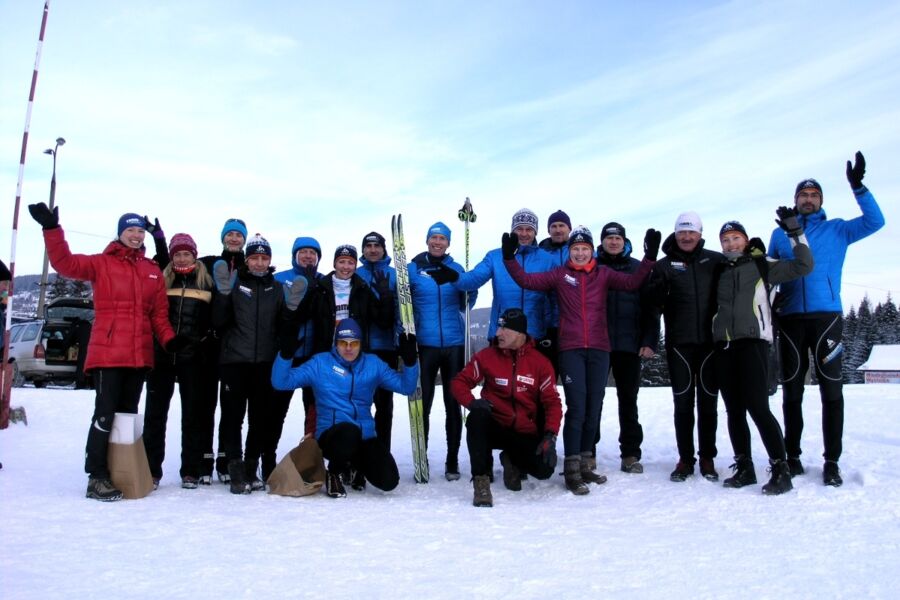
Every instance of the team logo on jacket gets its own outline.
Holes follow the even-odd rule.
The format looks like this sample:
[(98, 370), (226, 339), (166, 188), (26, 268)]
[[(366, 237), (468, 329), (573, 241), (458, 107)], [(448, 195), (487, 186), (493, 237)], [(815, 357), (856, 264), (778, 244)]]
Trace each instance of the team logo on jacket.
[(238, 290), (246, 296), (249, 297), (253, 296), (252, 295), (252, 290), (248, 287), (243, 285), (239, 285)]
[(158, 279), (158, 276), (155, 274), (151, 273), (150, 275), (149, 273), (149, 278), (152, 279)]
[(679, 271), (685, 271), (687, 267), (685, 263), (683, 262), (677, 261), (673, 261), (670, 263), (672, 268)]
[(568, 274), (567, 274), (565, 275), (564, 276), (564, 280), (570, 285), (574, 286), (578, 286), (578, 282), (576, 278)]
[(526, 375), (517, 375), (517, 381), (525, 384), (533, 386), (535, 382), (534, 378)]
[(501, 386), (506, 386), (510, 383), (509, 382), (507, 378), (495, 378), (494, 380), (496, 385)]
[(336, 365), (333, 365), (332, 368), (333, 372), (334, 372), (343, 377), (346, 373), (345, 369), (342, 368)]

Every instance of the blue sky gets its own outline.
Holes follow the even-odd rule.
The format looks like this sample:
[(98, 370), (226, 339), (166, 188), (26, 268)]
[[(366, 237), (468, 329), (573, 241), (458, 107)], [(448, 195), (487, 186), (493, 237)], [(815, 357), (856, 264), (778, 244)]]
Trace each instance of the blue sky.
[[(218, 233), (226, 217), (240, 217), (272, 242), (277, 266), (287, 267), (293, 237), (311, 234), (322, 243), (327, 267), (336, 244), (358, 242), (370, 229), (389, 234), (391, 213), (403, 212), (410, 255), (424, 248), (424, 230), (439, 219), (454, 229), (451, 253), (462, 263), (465, 250), (457, 210), (469, 195), (479, 218), (470, 231), (472, 264), (497, 244), (514, 211), (526, 205), (542, 220), (559, 207), (595, 231), (611, 219), (624, 224), (636, 245), (651, 225), (668, 234), (679, 211), (696, 210), (704, 220), (709, 246), (718, 249), (717, 228), (734, 218), (768, 242), (776, 206), (791, 203), (795, 182), (812, 175), (822, 183), (829, 217), (852, 218), (859, 213), (844, 177), (844, 161), (861, 148), (870, 164), (866, 181), (887, 215), (886, 229), (850, 248), (844, 275), (844, 305), (856, 304), (865, 292), (876, 302), (900, 291), (900, 210), (900, 4), (880, 2), (387, 2), (89, 1), (52, 1), (32, 119), (17, 248), (17, 274), (40, 272), (40, 230), (23, 205), (48, 199), (51, 159), (41, 153), (60, 135), (69, 141), (59, 152), (57, 203), (74, 252), (98, 252), (113, 235), (119, 214), (132, 211), (159, 218), (167, 233), (191, 232), (204, 254), (219, 252)], [(0, 256), (7, 260), (23, 123), (43, 1), (0, 0)]]

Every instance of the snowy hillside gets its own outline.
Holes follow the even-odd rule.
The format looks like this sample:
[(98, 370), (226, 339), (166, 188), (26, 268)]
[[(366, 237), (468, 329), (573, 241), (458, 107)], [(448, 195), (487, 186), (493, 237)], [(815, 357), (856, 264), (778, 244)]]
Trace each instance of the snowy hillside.
[[(181, 490), (178, 477), (179, 407), (173, 400), (164, 480), (159, 490), (142, 500), (105, 504), (84, 499), (83, 449), (93, 403), (90, 391), (14, 389), (13, 404), (27, 406), (29, 426), (17, 424), (0, 433), (0, 501), (3, 517), (0, 551), (3, 598), (286, 598), (746, 598), (895, 597), (900, 584), (900, 433), (900, 385), (846, 386), (846, 422), (843, 488), (825, 488), (821, 483), (820, 405), (817, 388), (808, 389), (804, 443), (807, 475), (794, 479), (795, 490), (781, 497), (764, 497), (757, 486), (734, 491), (696, 477), (681, 485), (667, 480), (676, 458), (669, 392), (663, 388), (642, 389), (639, 402), (645, 434), (643, 476), (618, 472), (617, 425), (614, 397), (604, 412), (600, 462), (610, 481), (581, 498), (564, 491), (561, 476), (546, 482), (527, 481), (519, 494), (505, 490), (497, 472), (493, 509), (474, 509), (465, 449), (461, 461), (463, 480), (450, 483), (441, 478), (444, 450), (439, 401), (435, 407), (431, 460), (435, 475), (430, 485), (413, 484), (405, 403), (398, 396), (393, 444), (401, 472), (401, 485), (391, 493), (349, 491), (347, 499), (274, 497), (263, 493), (233, 497), (222, 484), (195, 490)], [(302, 404), (295, 399), (286, 424), (280, 456), (302, 435)], [(718, 470), (724, 475), (731, 461), (724, 410), (720, 402)], [(754, 429), (754, 452), (758, 476), (765, 475), (764, 452)], [(778, 415), (781, 401), (772, 401)]]

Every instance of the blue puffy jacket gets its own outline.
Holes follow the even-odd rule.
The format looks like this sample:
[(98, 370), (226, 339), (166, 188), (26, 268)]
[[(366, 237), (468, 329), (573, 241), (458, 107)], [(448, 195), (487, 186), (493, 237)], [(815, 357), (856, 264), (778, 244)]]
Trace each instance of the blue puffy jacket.
[[(429, 261), (429, 253), (423, 252), (416, 256), (408, 266), (410, 288), (413, 304), (418, 345), (441, 348), (455, 346), (465, 345), (465, 294), (452, 285), (437, 285), (428, 272), (437, 269), (437, 264)], [(444, 255), (441, 260), (442, 264), (455, 270), (461, 274), (465, 272), (462, 266), (454, 261), (449, 255)], [(474, 305), (478, 292), (469, 292), (470, 307)]]
[[(537, 340), (546, 336), (546, 327), (552, 323), (552, 303), (547, 293), (523, 289), (515, 283), (504, 266), (501, 248), (497, 248), (488, 252), (482, 261), (471, 270), (461, 275), (455, 286), (462, 291), (474, 291), (490, 279), (492, 283), (493, 297), (488, 336), (494, 338), (498, 316), (508, 308), (519, 308), (524, 310), (528, 323), (528, 334)], [(535, 273), (548, 271), (556, 267), (555, 258), (535, 245), (519, 247), (515, 258), (527, 273)]]
[[(296, 276), (305, 276), (305, 270), (296, 262), (296, 256), (299, 249), (304, 248), (313, 248), (321, 259), (321, 248), (317, 240), (311, 237), (297, 237), (292, 246), (292, 268), (275, 273), (274, 278), (283, 284), (286, 296)], [(314, 338), (313, 334), (314, 320), (310, 319), (301, 324), (298, 334), (299, 345), (294, 358), (305, 358), (313, 355), (313, 344)], [(322, 279), (322, 274), (316, 273), (316, 279)]]
[(389, 286), (394, 296), (395, 312), (395, 322), (392, 328), (383, 328), (373, 323), (368, 324), (368, 329), (366, 333), (370, 350), (395, 350), (397, 337), (402, 331), (400, 323), (397, 293), (396, 272), (395, 268), (389, 266), (392, 259), (387, 254), (384, 258), (374, 263), (367, 260), (364, 256), (360, 257), (361, 267), (357, 269), (357, 273), (369, 286), (377, 296), (377, 290), (374, 282), (374, 272), (383, 271), (387, 273), (389, 280)]
[(346, 422), (352, 423), (361, 429), (363, 439), (375, 438), (375, 427), (371, 409), (375, 390), (380, 387), (406, 395), (412, 394), (416, 387), (418, 378), (418, 363), (409, 368), (404, 365), (400, 372), (395, 371), (375, 355), (363, 353), (352, 363), (346, 362), (333, 347), (330, 352), (318, 353), (300, 366), (291, 369), (291, 361), (278, 356), (273, 365), (271, 380), (275, 389), (288, 391), (307, 386), (313, 387), (316, 401), (316, 438), (335, 424)]
[[(799, 217), (814, 257), (815, 266), (809, 275), (780, 284), (781, 305), (778, 314), (784, 316), (793, 314), (822, 312), (843, 313), (840, 294), (843, 263), (849, 245), (872, 234), (884, 226), (885, 220), (874, 198), (866, 187), (853, 191), (862, 211), (862, 215), (848, 221), (840, 219), (828, 220), (825, 211), (821, 209), (815, 213)], [(769, 246), (769, 256), (778, 259), (793, 259), (794, 255), (785, 232), (778, 227), (772, 234)]]
[[(553, 257), (555, 266), (565, 266), (569, 256), (569, 246), (567, 242), (559, 244), (554, 243), (550, 237), (547, 237), (538, 244), (539, 248), (547, 252)], [(550, 292), (551, 304), (551, 317), (546, 326), (559, 328), (559, 309), (558, 302), (555, 291)]]

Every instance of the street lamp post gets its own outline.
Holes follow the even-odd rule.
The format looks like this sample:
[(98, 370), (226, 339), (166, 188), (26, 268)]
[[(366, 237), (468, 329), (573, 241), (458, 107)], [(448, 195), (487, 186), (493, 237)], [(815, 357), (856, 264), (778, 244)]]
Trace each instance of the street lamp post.
[[(65, 138), (59, 137), (56, 141), (54, 148), (44, 150), (44, 154), (51, 155), (53, 160), (51, 184), (50, 186), (49, 209), (53, 211), (55, 203), (56, 179), (56, 167), (58, 148), (66, 143)], [(45, 246), (43, 257), (43, 263), (41, 279), (39, 284), (40, 288), (39, 300), (37, 308), (37, 318), (43, 318), (46, 290), (48, 282), (49, 259)]]

